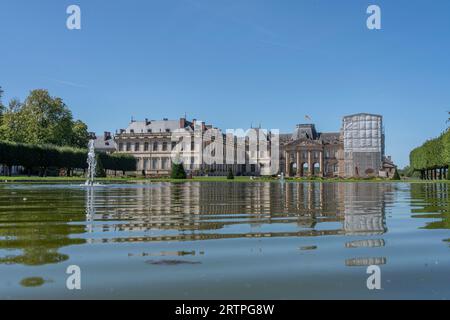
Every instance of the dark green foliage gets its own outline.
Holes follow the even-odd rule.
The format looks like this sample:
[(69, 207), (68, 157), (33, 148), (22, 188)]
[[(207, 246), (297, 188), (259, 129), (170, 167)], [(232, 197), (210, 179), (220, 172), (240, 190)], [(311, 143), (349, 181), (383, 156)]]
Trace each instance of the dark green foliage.
[(396, 181), (401, 180), (401, 178), (397, 169), (396, 168), (393, 178), (391, 179)]
[(102, 161), (99, 156), (98, 154), (96, 157), (97, 163), (96, 168), (96, 172), (95, 176), (98, 177), (107, 177), (106, 172), (102, 163)]
[(232, 170), (231, 167), (228, 171), (227, 179), (230, 180), (234, 180), (234, 175)]
[(133, 156), (125, 154), (115, 154), (109, 155), (111, 154), (99, 153), (97, 158), (102, 162), (103, 168), (107, 170), (118, 171), (122, 171), (124, 172), (129, 171), (136, 171), (136, 160)]
[(182, 163), (176, 164), (177, 163), (172, 163), (172, 167), (171, 178), (174, 179), (186, 179), (187, 177), (185, 170)]
[[(60, 147), (49, 145), (34, 145), (0, 141), (0, 163), (9, 166), (22, 166), (27, 169), (36, 168), (40, 168), (44, 175), (47, 168), (62, 168), (70, 170), (74, 169), (85, 169), (88, 167), (87, 162), (87, 150), (68, 147)], [(100, 164), (100, 171), (109, 170), (132, 171), (136, 171), (136, 161), (134, 157), (127, 155), (115, 154), (111, 155), (107, 154), (98, 154), (98, 161)]]

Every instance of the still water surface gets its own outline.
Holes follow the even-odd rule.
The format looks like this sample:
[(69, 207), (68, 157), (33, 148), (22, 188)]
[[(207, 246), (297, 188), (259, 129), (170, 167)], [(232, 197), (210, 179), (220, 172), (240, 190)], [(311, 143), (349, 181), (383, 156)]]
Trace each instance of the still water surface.
[[(165, 183), (124, 185), (108, 185), (88, 190), (75, 185), (0, 185), (0, 298), (55, 298), (59, 299), (82, 298), (219, 299), (260, 299), (365, 298), (382, 299), (403, 298), (450, 299), (450, 216), (449, 189), (447, 184), (336, 183), (226, 183), (191, 182), (178, 184)], [(70, 292), (66, 287), (66, 268), (77, 264), (82, 270), (82, 290)], [(382, 273), (382, 291), (369, 291), (366, 286), (368, 265), (379, 265)]]

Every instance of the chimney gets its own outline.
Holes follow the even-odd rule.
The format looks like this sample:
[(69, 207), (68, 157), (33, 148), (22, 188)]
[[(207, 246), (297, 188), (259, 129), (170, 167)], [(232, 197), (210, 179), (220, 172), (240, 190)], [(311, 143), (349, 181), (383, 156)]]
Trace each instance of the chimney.
[(105, 131), (104, 134), (104, 140), (107, 141), (105, 140), (110, 140), (112, 138), (111, 133), (112, 132), (109, 132)]
[(180, 128), (185, 128), (186, 126), (186, 119), (185, 118), (181, 118), (180, 121)]

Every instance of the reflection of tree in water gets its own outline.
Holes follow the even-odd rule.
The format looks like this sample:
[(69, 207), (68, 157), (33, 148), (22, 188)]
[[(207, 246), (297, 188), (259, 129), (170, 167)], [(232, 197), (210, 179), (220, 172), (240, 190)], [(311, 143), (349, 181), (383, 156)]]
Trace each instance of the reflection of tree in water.
[(432, 183), (428, 184), (422, 183), (424, 184), (411, 184), (411, 202), (413, 217), (421, 219), (434, 219), (439, 221), (426, 222), (424, 229), (450, 229), (450, 214), (449, 191), (448, 183)]
[[(83, 211), (84, 203), (84, 192), (77, 190), (43, 189), (29, 188), (31, 189), (3, 190), (0, 194), (0, 251), (13, 250), (14, 254), (0, 256), (0, 264), (21, 264), (33, 266), (57, 263), (68, 260), (68, 256), (57, 252), (60, 248), (71, 245), (83, 244), (86, 240), (70, 238), (71, 235), (85, 233), (85, 225), (73, 225), (68, 223), (84, 222), (85, 218)], [(21, 250), (21, 254), (16, 254), (15, 250)]]

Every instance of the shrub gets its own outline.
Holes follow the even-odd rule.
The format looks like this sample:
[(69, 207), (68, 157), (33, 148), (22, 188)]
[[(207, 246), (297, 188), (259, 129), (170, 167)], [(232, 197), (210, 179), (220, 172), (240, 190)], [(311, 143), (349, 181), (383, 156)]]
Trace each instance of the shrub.
[(393, 178), (392, 176), (392, 180), (398, 181), (401, 180), (398, 170), (396, 169)]
[(172, 167), (171, 178), (174, 179), (186, 179), (187, 177), (185, 170), (182, 163), (176, 164), (178, 163), (172, 163)]
[(229, 180), (234, 180), (235, 177), (234, 176), (233, 172), (231, 168), (229, 168), (227, 178)]

